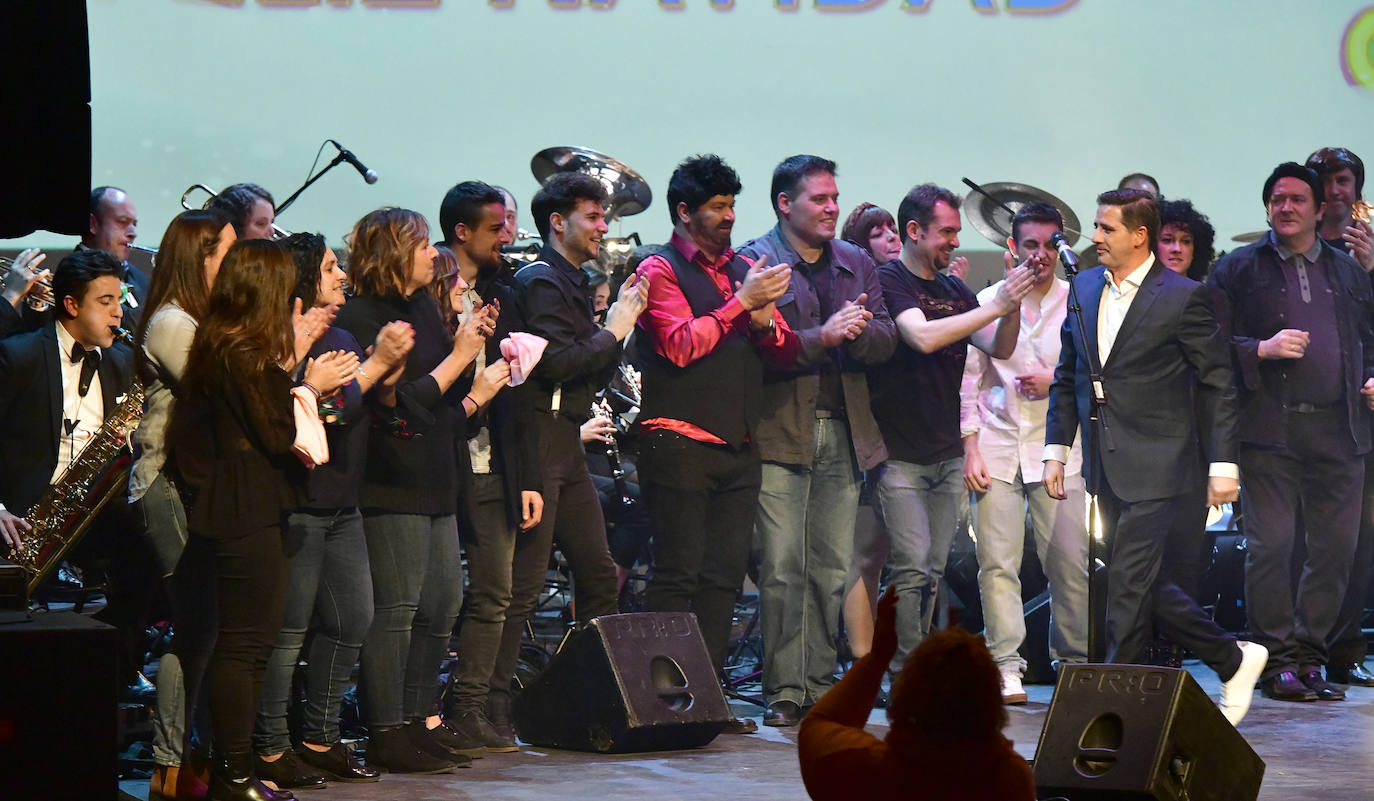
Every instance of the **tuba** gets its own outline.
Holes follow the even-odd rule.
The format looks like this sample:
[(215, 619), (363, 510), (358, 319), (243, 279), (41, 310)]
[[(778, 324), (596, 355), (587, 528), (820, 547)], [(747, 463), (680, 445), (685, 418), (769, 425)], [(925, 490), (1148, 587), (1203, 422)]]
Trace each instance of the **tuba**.
[[(125, 396), (106, 418), (93, 438), (80, 452), (56, 482), (49, 487), (23, 518), (32, 526), (18, 548), (11, 549), (8, 558), (28, 573), (28, 589), (31, 595), (45, 577), (60, 564), (65, 555), (78, 543), (100, 511), (117, 493), (125, 491), (133, 457), (126, 443), (143, 415), (144, 388), (137, 378)], [(115, 329), (117, 339), (133, 348), (133, 336), (125, 329)]]

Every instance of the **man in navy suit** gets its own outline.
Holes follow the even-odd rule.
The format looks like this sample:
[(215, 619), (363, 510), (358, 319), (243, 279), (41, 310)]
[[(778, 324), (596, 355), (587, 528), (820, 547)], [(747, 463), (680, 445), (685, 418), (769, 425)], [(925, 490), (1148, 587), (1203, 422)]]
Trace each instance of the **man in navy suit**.
[[(1164, 268), (1151, 253), (1159, 231), (1158, 203), (1148, 192), (1126, 189), (1100, 194), (1094, 234), (1100, 265), (1077, 275), (1073, 282), (1081, 306), (1086, 342), (1071, 314), (1065, 321), (1047, 417), (1044, 484), (1049, 495), (1064, 500), (1064, 467), (1076, 431), (1081, 427), (1086, 488), (1098, 497), (1108, 550), (1107, 627), (1109, 662), (1145, 664), (1153, 627), (1197, 653), (1223, 679), (1222, 710), (1233, 724), (1243, 717), (1268, 654), (1263, 647), (1231, 639), (1160, 569), (1175, 508), (1202, 479), (1197, 456), (1201, 439), (1209, 458), (1208, 505), (1235, 501), (1239, 489), (1232, 434), (1236, 423), (1236, 398), (1226, 340), (1221, 335), (1208, 289)], [(1095, 382), (1093, 364), (1101, 366)]]

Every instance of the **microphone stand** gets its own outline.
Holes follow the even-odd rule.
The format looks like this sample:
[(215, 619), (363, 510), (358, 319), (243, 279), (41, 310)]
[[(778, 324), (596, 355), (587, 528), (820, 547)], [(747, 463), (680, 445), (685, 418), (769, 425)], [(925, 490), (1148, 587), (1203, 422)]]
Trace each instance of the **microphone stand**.
[(341, 152), (323, 168), (305, 181), (306, 182), (275, 208), (275, 214), (279, 215), (283, 212), (308, 188), (325, 175), (328, 171), (345, 162), (345, 158)]
[[(1097, 526), (1099, 508), (1095, 494), (1091, 498), (1087, 523), (1089, 543), (1088, 598), (1089, 609), (1088, 632), (1088, 658), (1090, 662), (1105, 662), (1106, 600), (1107, 565), (1105, 560), (1106, 548)], [(1092, 396), (1090, 423), (1097, 429), (1101, 444), (1109, 451), (1115, 450), (1109, 427), (1104, 414), (1107, 401), (1101, 366), (1090, 343), (1081, 305), (1076, 292), (1075, 279), (1078, 273), (1077, 265), (1061, 252), (1059, 257), (1069, 284), (1067, 310), (1074, 318), (1079, 341), (1083, 343), (1084, 355), (1089, 365)]]

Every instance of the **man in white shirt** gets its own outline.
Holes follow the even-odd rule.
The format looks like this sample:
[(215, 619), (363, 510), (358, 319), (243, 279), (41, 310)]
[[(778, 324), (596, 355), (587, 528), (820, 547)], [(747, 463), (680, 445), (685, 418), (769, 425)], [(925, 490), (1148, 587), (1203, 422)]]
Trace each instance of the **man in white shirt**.
[[(1054, 663), (1087, 661), (1088, 609), (1087, 574), (1088, 547), (1080, 448), (1072, 447), (1065, 468), (1066, 501), (1059, 502), (1042, 491), (1042, 454), (1049, 389), (1060, 350), (1060, 333), (1067, 309), (1068, 283), (1055, 277), (1056, 253), (1050, 237), (1062, 230), (1062, 216), (1052, 205), (1037, 203), (1020, 208), (1013, 218), (1006, 259), (1009, 269), (1015, 258), (1023, 259), (1035, 269), (1035, 285), (1021, 302), (1018, 341), (1010, 358), (996, 359), (970, 347), (964, 371), (961, 395), (961, 431), (964, 447), (964, 484), (976, 497), (977, 556), (986, 641), (1001, 674), (1004, 703), (1026, 704), (1022, 679), (1027, 663), (1017, 652), (1026, 635), (1020, 579), (1027, 509), (1031, 517), (1038, 556), (1048, 579), (1051, 596), (1050, 654)], [(979, 304), (990, 303), (1000, 284), (979, 291)]]
[(1160, 569), (1175, 508), (1202, 479), (1198, 448), (1205, 448), (1208, 464), (1208, 505), (1234, 501), (1239, 493), (1235, 459), (1236, 393), (1226, 339), (1220, 333), (1209, 289), (1163, 267), (1151, 254), (1160, 228), (1157, 201), (1145, 191), (1125, 189), (1100, 194), (1093, 238), (1101, 266), (1078, 273), (1073, 284), (1083, 315), (1081, 331), (1072, 317), (1065, 321), (1046, 421), (1044, 488), (1053, 497), (1066, 500), (1065, 468), (1076, 430), (1081, 429), (1085, 486), (1098, 499), (1107, 542), (1106, 655), (1112, 663), (1145, 664), (1154, 629), (1193, 651), (1223, 679), (1221, 710), (1234, 725), (1245, 715), (1268, 654), (1264, 647), (1231, 639)]

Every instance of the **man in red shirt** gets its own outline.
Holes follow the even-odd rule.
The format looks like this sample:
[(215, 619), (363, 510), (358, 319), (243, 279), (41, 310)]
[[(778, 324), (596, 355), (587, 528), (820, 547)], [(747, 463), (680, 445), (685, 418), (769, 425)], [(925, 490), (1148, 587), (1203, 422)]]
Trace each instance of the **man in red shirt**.
[[(782, 367), (794, 362), (800, 344), (774, 305), (788, 288), (789, 265), (768, 266), (766, 258), (753, 263), (735, 254), (730, 244), (735, 198), (741, 188), (737, 174), (716, 155), (690, 157), (676, 168), (666, 193), (674, 230), (668, 245), (642, 263), (637, 274), (649, 281), (648, 305), (638, 321), (637, 350), (642, 356), (643, 395), (639, 423), (643, 431), (639, 474), (653, 533), (655, 570), (646, 598), (651, 611), (694, 611), (713, 662), (719, 668), (725, 660), (736, 595), (744, 577), (760, 482), (760, 458), (752, 434), (762, 412), (763, 360)], [(726, 730), (744, 734), (756, 728), (752, 721), (738, 722)]]

